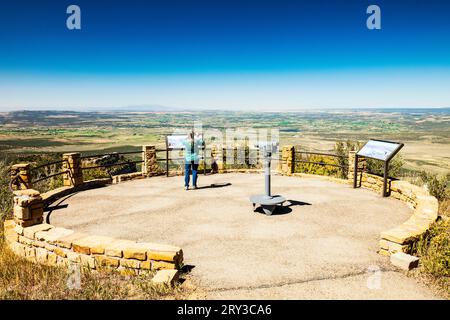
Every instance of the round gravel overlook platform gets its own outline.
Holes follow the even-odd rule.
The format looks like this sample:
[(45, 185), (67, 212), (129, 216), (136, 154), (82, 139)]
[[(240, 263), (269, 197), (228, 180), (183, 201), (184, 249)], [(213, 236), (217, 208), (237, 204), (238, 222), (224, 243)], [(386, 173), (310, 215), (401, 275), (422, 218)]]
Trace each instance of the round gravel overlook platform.
[[(181, 247), (184, 252), (184, 263), (193, 266), (192, 277), (197, 284), (207, 289), (209, 298), (315, 299), (328, 298), (351, 299), (384, 298), (389, 299), (434, 298), (432, 293), (414, 280), (393, 269), (387, 258), (377, 254), (380, 232), (404, 222), (413, 212), (401, 201), (386, 198), (366, 189), (352, 189), (350, 185), (336, 183), (319, 178), (279, 176), (272, 175), (272, 194), (282, 194), (287, 200), (281, 210), (271, 216), (258, 212), (253, 212), (249, 197), (264, 192), (264, 174), (229, 173), (203, 176), (199, 175), (199, 189), (186, 191), (183, 187), (183, 177), (156, 177), (132, 181), (77, 193), (55, 202), (48, 218), (51, 224), (91, 234), (102, 235), (133, 240), (172, 244)], [(381, 276), (380, 289), (367, 285), (377, 269)]]

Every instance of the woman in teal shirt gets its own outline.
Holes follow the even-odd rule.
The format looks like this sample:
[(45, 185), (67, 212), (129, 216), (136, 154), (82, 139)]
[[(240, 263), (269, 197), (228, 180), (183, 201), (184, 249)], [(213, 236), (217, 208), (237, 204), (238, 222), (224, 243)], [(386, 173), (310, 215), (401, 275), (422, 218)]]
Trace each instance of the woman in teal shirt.
[(201, 135), (195, 134), (192, 130), (189, 134), (186, 140), (183, 142), (185, 151), (185, 189), (189, 190), (190, 175), (190, 171), (192, 170), (193, 182), (193, 189), (197, 189), (197, 173), (199, 162), (199, 147), (203, 145), (203, 141), (200, 136)]

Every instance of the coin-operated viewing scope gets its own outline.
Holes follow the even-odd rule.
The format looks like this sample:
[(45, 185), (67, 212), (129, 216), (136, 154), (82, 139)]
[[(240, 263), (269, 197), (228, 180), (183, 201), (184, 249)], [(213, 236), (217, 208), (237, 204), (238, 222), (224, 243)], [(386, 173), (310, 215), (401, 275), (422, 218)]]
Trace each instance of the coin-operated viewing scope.
[(250, 197), (250, 200), (253, 204), (254, 211), (257, 207), (257, 205), (261, 206), (263, 210), (266, 215), (271, 215), (279, 205), (282, 205), (286, 200), (285, 198), (279, 195), (271, 195), (271, 165), (272, 153), (275, 153), (278, 149), (279, 145), (278, 142), (271, 141), (273, 142), (263, 142), (256, 145), (256, 147), (262, 150), (264, 158), (265, 187), (265, 194), (261, 195), (254, 195)]

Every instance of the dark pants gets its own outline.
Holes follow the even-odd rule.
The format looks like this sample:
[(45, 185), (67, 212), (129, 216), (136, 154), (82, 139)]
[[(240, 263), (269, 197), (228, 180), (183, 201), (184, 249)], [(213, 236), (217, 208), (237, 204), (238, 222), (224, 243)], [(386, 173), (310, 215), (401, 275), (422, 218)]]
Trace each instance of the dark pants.
[(185, 163), (185, 187), (189, 186), (190, 176), (190, 171), (192, 167), (193, 185), (193, 186), (197, 186), (197, 174), (198, 164), (192, 163)]

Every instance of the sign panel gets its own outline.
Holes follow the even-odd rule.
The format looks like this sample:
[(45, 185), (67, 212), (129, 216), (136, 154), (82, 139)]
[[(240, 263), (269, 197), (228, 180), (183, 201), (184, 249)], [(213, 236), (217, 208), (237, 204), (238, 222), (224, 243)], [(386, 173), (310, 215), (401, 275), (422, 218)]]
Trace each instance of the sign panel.
[(403, 146), (403, 144), (395, 142), (376, 140), (369, 140), (357, 153), (358, 156), (362, 156), (379, 160), (386, 161), (398, 152)]
[(255, 143), (255, 147), (265, 151), (268, 151), (274, 153), (279, 149), (279, 141), (273, 140), (271, 141), (259, 141), (256, 145)]
[(183, 142), (187, 139), (187, 135), (168, 135), (167, 138), (167, 147), (170, 149), (175, 149), (173, 150), (180, 149), (184, 149), (184, 145)]

